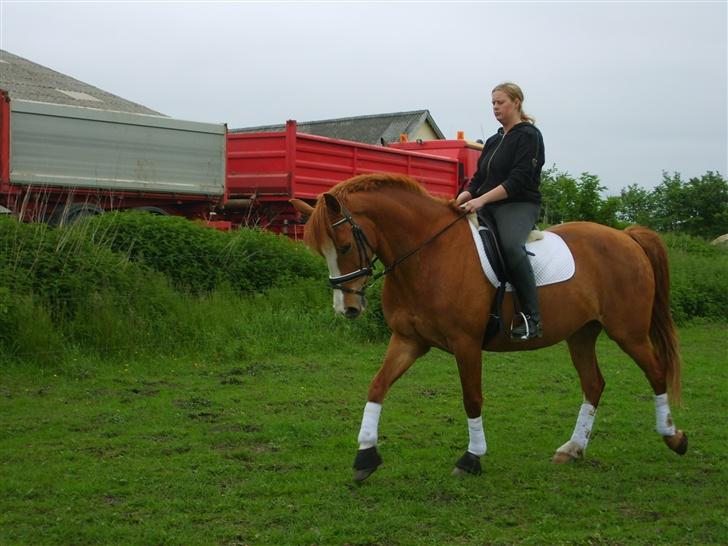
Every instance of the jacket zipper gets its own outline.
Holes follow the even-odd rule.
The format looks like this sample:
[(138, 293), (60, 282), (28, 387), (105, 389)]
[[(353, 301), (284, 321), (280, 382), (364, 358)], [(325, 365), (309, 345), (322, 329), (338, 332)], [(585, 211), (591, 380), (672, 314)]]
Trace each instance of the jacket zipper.
[(486, 167), (486, 176), (483, 182), (479, 188), (478, 187), (478, 191), (479, 193), (482, 188), (485, 183), (486, 185), (489, 175), (489, 173), (492, 160), (495, 155), (500, 147), (506, 135), (507, 134), (503, 134), (501, 139), (490, 157)]
[(488, 178), (491, 164), (492, 160), (500, 147), (506, 135), (504, 133), (500, 141), (493, 152), (493, 153), (489, 159), (486, 170), (486, 181)]

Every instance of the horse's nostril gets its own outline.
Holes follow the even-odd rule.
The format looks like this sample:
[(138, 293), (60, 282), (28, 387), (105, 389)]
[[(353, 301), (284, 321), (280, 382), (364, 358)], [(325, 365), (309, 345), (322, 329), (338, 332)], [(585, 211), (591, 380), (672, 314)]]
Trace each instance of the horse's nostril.
[(358, 317), (360, 313), (360, 309), (359, 309), (355, 307), (347, 307), (345, 311), (345, 317), (349, 319), (353, 319)]

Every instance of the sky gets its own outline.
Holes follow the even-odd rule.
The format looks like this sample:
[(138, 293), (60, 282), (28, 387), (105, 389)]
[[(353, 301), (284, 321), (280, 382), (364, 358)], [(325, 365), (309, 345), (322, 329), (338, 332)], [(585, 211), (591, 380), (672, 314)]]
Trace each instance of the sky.
[(576, 177), (585, 172), (597, 175), (609, 196), (634, 183), (650, 190), (662, 181), (664, 173), (680, 172), (684, 180), (715, 170), (728, 177), (728, 2), (585, 1), (541, 2), (415, 2), (409, 1), (361, 2), (160, 2), (48, 2), (0, 0), (0, 48), (175, 118), (228, 124), (230, 128), (393, 112), (428, 109), (446, 138), (454, 138), (460, 129), (472, 140), (489, 136), (499, 128), (490, 106), (491, 89), (502, 81), (516, 81), (525, 92), (524, 110), (534, 117), (545, 139), (546, 164)]

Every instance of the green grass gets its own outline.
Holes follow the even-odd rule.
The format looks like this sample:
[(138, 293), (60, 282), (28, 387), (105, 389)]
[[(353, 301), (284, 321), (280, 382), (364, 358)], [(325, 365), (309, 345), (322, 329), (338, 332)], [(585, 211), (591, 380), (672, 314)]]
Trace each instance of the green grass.
[(728, 453), (725, 420), (728, 403), (727, 328), (723, 325), (695, 325), (682, 327), (684, 408), (672, 408), (676, 423), (690, 435), (689, 453), (682, 458), (669, 451), (655, 432), (652, 393), (638, 368), (611, 341), (600, 339), (599, 358), (607, 384), (585, 462), (557, 467), (549, 461), (554, 450), (569, 438), (581, 402), (578, 381), (563, 345), (532, 353), (484, 354), (484, 418), (489, 449), (480, 478), (451, 478), (451, 467), (467, 445), (467, 430), (454, 361), (437, 350), (420, 360), (394, 387), (385, 403), (379, 433), (384, 465), (360, 487), (351, 483), (351, 465), (368, 382), (380, 364), (385, 345), (356, 342), (342, 335), (345, 327), (332, 320), (330, 330), (306, 336), (301, 328), (286, 337), (296, 318), (291, 316), (270, 336), (248, 337), (246, 346), (221, 357), (141, 357), (128, 361), (77, 357), (57, 366), (9, 364), (0, 370), (0, 544), (468, 544), (728, 544)]

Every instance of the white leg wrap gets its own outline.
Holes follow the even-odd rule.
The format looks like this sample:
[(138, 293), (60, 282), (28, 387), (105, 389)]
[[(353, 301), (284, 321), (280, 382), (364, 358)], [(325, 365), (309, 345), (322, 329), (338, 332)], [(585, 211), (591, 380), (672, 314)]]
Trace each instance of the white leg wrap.
[(480, 417), (467, 419), (468, 423), (469, 439), (468, 451), (474, 455), (481, 456), (485, 454), (487, 450), (487, 445), (483, 429), (482, 416)]
[(562, 452), (567, 453), (575, 458), (579, 458), (583, 457), (585, 451), (592, 431), (596, 410), (594, 406), (586, 402), (581, 405), (575, 427), (571, 437), (570, 441), (558, 448), (557, 452)]
[(668, 400), (667, 393), (655, 396), (656, 427), (656, 431), (663, 436), (671, 436), (675, 435), (675, 427), (671, 415)]
[(374, 446), (377, 444), (378, 434), (378, 424), (382, 408), (381, 404), (371, 402), (367, 402), (364, 410), (362, 422), (358, 438), (360, 449), (366, 449)]

